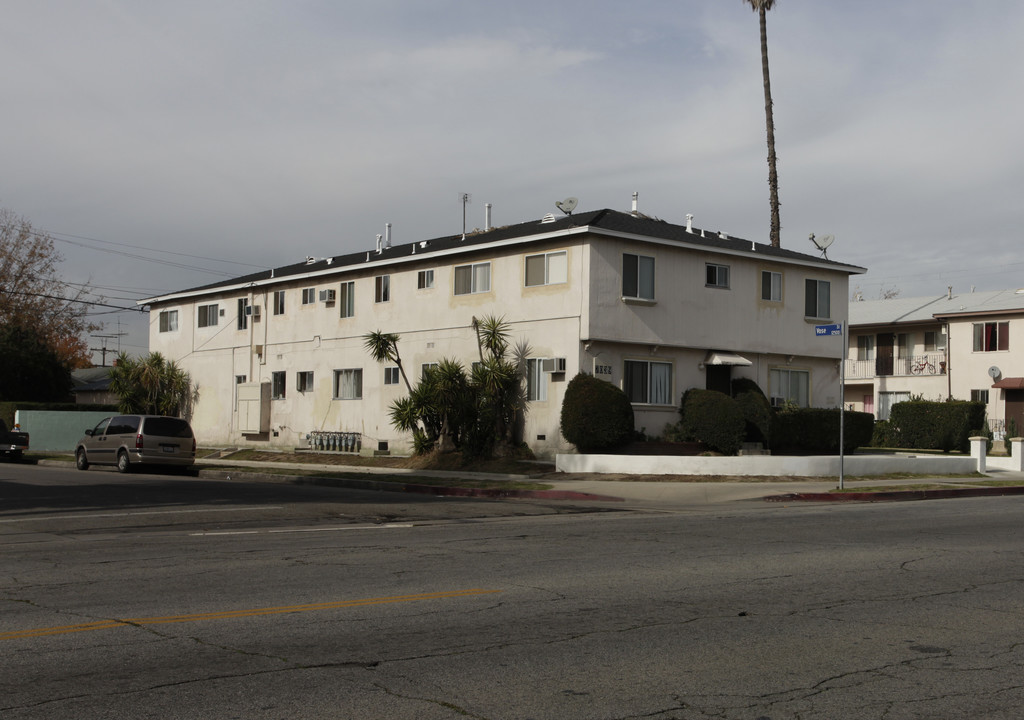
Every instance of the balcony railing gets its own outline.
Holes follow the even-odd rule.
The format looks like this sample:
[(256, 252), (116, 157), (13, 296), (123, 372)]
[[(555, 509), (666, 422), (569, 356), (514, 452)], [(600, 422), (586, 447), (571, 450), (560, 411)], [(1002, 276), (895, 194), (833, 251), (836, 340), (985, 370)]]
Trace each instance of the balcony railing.
[(877, 377), (898, 376), (921, 376), (944, 375), (946, 371), (945, 355), (937, 352), (903, 358), (878, 358), (871, 360), (847, 360), (845, 370), (847, 379), (865, 379)]

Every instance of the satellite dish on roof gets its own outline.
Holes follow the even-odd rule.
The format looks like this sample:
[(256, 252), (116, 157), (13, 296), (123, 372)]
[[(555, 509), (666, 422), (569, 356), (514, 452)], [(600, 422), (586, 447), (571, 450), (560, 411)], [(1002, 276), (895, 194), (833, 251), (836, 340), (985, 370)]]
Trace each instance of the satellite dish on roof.
[(578, 199), (575, 197), (569, 197), (562, 201), (556, 201), (555, 204), (562, 212), (568, 215), (575, 209), (578, 203)]
[(827, 250), (833, 243), (835, 239), (834, 235), (826, 235), (816, 239), (815, 233), (811, 233), (809, 236), (809, 240), (821, 251), (823, 257), (827, 258)]

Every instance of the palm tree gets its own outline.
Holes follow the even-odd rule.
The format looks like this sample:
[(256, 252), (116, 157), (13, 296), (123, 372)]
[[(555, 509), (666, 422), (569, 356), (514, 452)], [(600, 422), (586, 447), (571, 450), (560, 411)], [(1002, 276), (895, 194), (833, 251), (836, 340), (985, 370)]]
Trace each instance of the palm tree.
[(412, 388), (405, 371), (398, 349), (399, 334), (387, 333), (378, 330), (364, 335), (364, 347), (367, 351), (376, 361), (381, 362), (387, 361), (392, 362), (397, 366), (409, 392), (412, 393)]
[(772, 101), (771, 94), (767, 43), (766, 20), (766, 12), (774, 8), (775, 0), (742, 0), (759, 14), (762, 69), (765, 103), (768, 155), (771, 219), (770, 242), (773, 247), (780, 247), (780, 222), (777, 172)]

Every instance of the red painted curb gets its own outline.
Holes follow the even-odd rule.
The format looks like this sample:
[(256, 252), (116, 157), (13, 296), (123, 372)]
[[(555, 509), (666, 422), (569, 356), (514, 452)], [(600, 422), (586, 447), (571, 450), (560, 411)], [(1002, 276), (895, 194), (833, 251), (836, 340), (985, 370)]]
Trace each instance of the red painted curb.
[(936, 490), (921, 490), (870, 492), (801, 493), (796, 493), (774, 496), (766, 496), (764, 500), (770, 502), (805, 501), (818, 502), (832, 502), (853, 501), (864, 502), (903, 501), (937, 499), (946, 499), (960, 497), (973, 497), (1019, 495), (1024, 494), (1024, 487), (1019, 486), (1003, 487), (955, 488)]

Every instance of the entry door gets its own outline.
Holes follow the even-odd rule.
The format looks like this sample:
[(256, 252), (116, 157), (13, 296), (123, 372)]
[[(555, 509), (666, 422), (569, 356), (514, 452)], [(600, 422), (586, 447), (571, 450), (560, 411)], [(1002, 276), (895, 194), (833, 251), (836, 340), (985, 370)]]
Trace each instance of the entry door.
[(879, 333), (877, 336), (877, 343), (876, 368), (875, 372), (876, 376), (892, 376), (894, 367), (894, 349), (895, 335), (891, 333)]
[(731, 366), (727, 365), (706, 365), (706, 389), (719, 391), (727, 395), (731, 395)]
[(1005, 390), (1005, 415), (1007, 422), (1013, 418), (1016, 422), (1016, 432), (1017, 436), (1024, 436), (1024, 390)]

